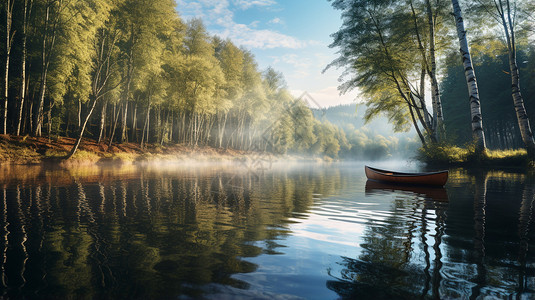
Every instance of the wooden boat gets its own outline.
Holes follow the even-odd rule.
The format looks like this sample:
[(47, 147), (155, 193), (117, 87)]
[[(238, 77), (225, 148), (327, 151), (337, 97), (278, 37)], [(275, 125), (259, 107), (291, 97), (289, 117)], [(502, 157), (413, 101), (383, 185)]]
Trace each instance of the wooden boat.
[(446, 184), (448, 177), (448, 170), (443, 171), (423, 173), (406, 173), (384, 170), (379, 169), (365, 166), (365, 172), (368, 179), (373, 180), (385, 182), (395, 183), (402, 184), (421, 185), (436, 186), (443, 186)]

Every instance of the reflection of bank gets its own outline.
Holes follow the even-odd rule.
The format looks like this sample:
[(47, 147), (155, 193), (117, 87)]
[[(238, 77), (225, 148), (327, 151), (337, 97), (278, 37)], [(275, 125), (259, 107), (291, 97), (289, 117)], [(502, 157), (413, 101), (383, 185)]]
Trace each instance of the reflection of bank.
[(528, 289), (529, 267), (527, 261), (527, 255), (529, 248), (529, 232), (532, 225), (533, 208), (535, 200), (535, 185), (526, 183), (523, 192), (521, 205), (519, 213), (519, 225), (518, 225), (520, 241), (519, 246), (519, 265), (520, 267), (518, 277), (518, 291), (524, 291)]
[(368, 180), (366, 183), (365, 191), (366, 195), (370, 195), (382, 193), (389, 193), (399, 191), (403, 193), (407, 192), (418, 195), (422, 196), (427, 199), (437, 201), (448, 201), (448, 195), (446, 190), (442, 187), (415, 186), (408, 185), (394, 184), (379, 182)]
[[(365, 191), (366, 195), (388, 194), (399, 193), (423, 198), (432, 201), (414, 202), (414, 213), (411, 218), (418, 219), (420, 223), (420, 238), (421, 248), (424, 253), (424, 260), (425, 266), (423, 272), (425, 276), (421, 290), (420, 297), (424, 298), (428, 296), (430, 291), (433, 298), (437, 299), (441, 296), (439, 291), (442, 279), (441, 270), (443, 265), (442, 260), (443, 255), (441, 249), (442, 239), (445, 230), (446, 214), (444, 203), (449, 201), (447, 190), (443, 187), (431, 186), (421, 186), (397, 184), (378, 182), (369, 179), (366, 183)], [(435, 215), (434, 222), (434, 229), (427, 228), (432, 224), (428, 224), (431, 220), (428, 215)], [(410, 257), (415, 248), (405, 250), (412, 253), (406, 253), (405, 256)], [(413, 244), (412, 240), (417, 236), (409, 236), (409, 245)], [(434, 234), (427, 234), (432, 230), (436, 233)], [(434, 258), (431, 262), (432, 253)], [(430, 250), (430, 241), (432, 245)], [(417, 296), (416, 292), (413, 296)], [(434, 239), (431, 241), (427, 240)]]
[[(494, 263), (495, 257), (486, 253), (486, 244), (496, 244), (497, 237), (495, 227), (496, 219), (491, 215), (487, 216), (488, 205), (493, 203), (487, 203), (487, 188), (492, 186), (488, 181), (499, 182), (504, 182), (510, 180), (524, 181), (522, 185), (521, 201), (518, 208), (517, 238), (519, 238), (518, 245), (518, 255), (517, 262), (514, 261), (512, 252), (506, 259), (497, 258), (500, 264), (511, 264), (511, 259), (514, 263), (517, 274), (511, 274), (511, 278), (517, 275), (516, 292), (517, 298), (522, 298), (522, 295), (532, 296), (532, 288), (528, 286), (533, 277), (533, 268), (528, 262), (529, 238), (532, 225), (533, 208), (535, 200), (535, 185), (531, 182), (527, 182), (526, 178), (521, 174), (491, 172), (479, 173), (472, 176), (475, 188), (474, 195), (474, 228), (475, 232), (474, 243), (476, 271), (475, 277), (471, 281), (476, 284), (472, 289), (471, 298), (476, 298), (483, 294), (483, 290), (489, 285), (496, 281), (496, 275)], [(502, 220), (500, 226), (508, 226), (514, 224)], [(491, 246), (488, 252), (496, 251)], [(488, 235), (487, 231), (493, 233)]]
[(379, 217), (369, 221), (366, 225), (361, 244), (362, 251), (356, 258), (342, 257), (340, 264), (343, 268), (339, 276), (329, 273), (334, 279), (327, 282), (328, 288), (336, 292), (344, 299), (439, 299), (441, 286), (443, 285), (442, 267), (443, 251), (442, 246), (446, 220), (446, 210), (449, 205), (447, 191), (443, 188), (437, 188), (417, 186), (409, 186), (367, 181), (364, 195), (379, 198), (392, 198), (388, 211), (378, 209), (371, 212)]

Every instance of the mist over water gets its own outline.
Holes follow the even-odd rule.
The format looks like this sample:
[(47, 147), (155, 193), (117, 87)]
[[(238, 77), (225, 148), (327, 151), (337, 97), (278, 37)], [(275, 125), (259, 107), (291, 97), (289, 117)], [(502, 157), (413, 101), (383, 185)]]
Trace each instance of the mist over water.
[[(532, 221), (535, 181), (522, 174), (501, 172), (473, 173), (462, 170), (451, 170), (449, 182), (445, 189), (407, 188), (374, 184), (366, 181), (363, 170), (364, 162), (318, 163), (276, 162), (259, 171), (256, 165), (238, 162), (200, 165), (179, 163), (96, 167), (73, 169), (47, 169), (39, 166), (0, 168), (1, 226), (1, 295), (11, 298), (141, 298), (226, 299), (241, 298), (270, 299), (407, 298), (532, 297), (535, 256), (532, 249), (535, 234)], [(411, 161), (371, 162), (374, 166), (404, 171), (419, 171), (423, 167)]]

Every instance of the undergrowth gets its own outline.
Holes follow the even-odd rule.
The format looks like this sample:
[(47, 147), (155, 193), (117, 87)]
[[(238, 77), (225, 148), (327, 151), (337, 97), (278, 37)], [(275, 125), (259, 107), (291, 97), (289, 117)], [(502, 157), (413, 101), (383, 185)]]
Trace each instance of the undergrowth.
[(524, 167), (534, 164), (528, 160), (527, 150), (523, 149), (497, 150), (485, 150), (478, 156), (475, 145), (470, 144), (465, 147), (461, 147), (445, 144), (431, 145), (420, 148), (417, 159), (431, 165), (440, 165), (455, 166), (459, 165), (476, 166), (516, 167)]

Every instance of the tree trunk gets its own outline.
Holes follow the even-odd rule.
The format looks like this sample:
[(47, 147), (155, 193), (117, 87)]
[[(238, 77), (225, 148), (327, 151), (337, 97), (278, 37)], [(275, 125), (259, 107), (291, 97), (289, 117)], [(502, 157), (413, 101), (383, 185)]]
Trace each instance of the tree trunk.
[(181, 122), (179, 136), (178, 143), (186, 143), (186, 114), (183, 110), (180, 114)]
[(78, 105), (77, 116), (77, 126), (78, 126), (77, 130), (79, 130), (81, 128), (82, 122), (82, 103), (80, 98), (78, 96), (78, 102), (77, 100)]
[(128, 142), (127, 130), (127, 126), (128, 108), (128, 101), (126, 98), (124, 104), (123, 108), (123, 112), (121, 120), (121, 132), (120, 143)]
[(524, 104), (523, 98), (521, 94), (520, 84), (519, 79), (519, 72), (516, 60), (515, 54), (509, 53), (509, 60), (511, 76), (512, 84), (512, 96), (515, 110), (520, 130), (522, 140), (524, 143), (528, 151), (528, 153), (531, 158), (535, 157), (535, 143), (530, 125), (530, 123)]
[[(525, 107), (520, 87), (519, 72), (516, 56), (516, 47), (514, 23), (511, 18), (510, 4), (509, 0), (505, 0), (507, 8), (505, 11), (500, 0), (500, 9), (498, 9), (502, 22), (508, 48), (510, 73), (512, 84), (512, 95), (514, 107), (518, 122), (522, 140), (526, 147), (528, 152), (528, 156), (532, 159), (535, 158), (535, 143), (528, 116)], [(505, 14), (507, 14), (507, 19), (506, 21)]]
[(31, 13), (32, 6), (33, 4), (33, 0), (29, 0), (30, 2), (27, 0), (24, 0), (24, 12), (23, 20), (22, 45), (21, 70), (21, 84), (20, 95), (19, 112), (17, 124), (16, 135), (18, 136), (20, 135), (22, 119), (26, 95), (26, 71), (27, 49), (27, 41), (28, 21), (28, 17)]
[[(27, 110), (26, 115), (27, 120), (24, 124), (24, 126), (25, 128), (28, 122), (28, 129), (24, 128), (24, 131), (27, 132), (31, 132), (31, 131), (33, 127), (33, 121), (34, 117), (33, 115), (34, 105), (33, 101), (29, 101), (30, 104)], [(33, 95), (35, 95), (34, 93)], [(33, 100), (33, 97), (32, 98)]]
[(79, 130), (79, 132), (76, 143), (75, 144), (67, 157), (67, 159), (71, 158), (74, 155), (78, 148), (81, 142), (81, 140), (87, 124), (93, 112), (97, 102), (97, 98), (93, 98), (91, 106)]
[(172, 143), (173, 138), (174, 126), (174, 112), (172, 109), (169, 113), (170, 115), (171, 123), (168, 131), (168, 135), (167, 140), (170, 142), (168, 143)]
[[(142, 135), (141, 144), (141, 148), (143, 148), (144, 147), (145, 137), (146, 132), (148, 128), (149, 119), (150, 113), (150, 95), (149, 97), (148, 105), (147, 109), (147, 113), (144, 124)], [(148, 133), (147, 136), (148, 138)]]
[[(424, 97), (425, 95), (425, 86), (426, 68), (424, 67), (423, 66), (421, 71), (420, 86), (420, 93), (421, 97)], [(425, 122), (427, 125), (427, 127), (431, 127), (432, 126), (432, 122), (429, 114), (426, 109), (424, 112), (424, 118)], [(425, 107), (425, 102), (421, 101), (421, 103), (422, 107)]]
[(409, 110), (414, 127), (421, 141), (424, 148), (428, 146), (427, 145), (424, 137), (420, 130), (420, 129), (416, 120), (414, 114), (412, 106), (409, 106)]
[(460, 52), (462, 57), (466, 80), (470, 97), (470, 101), (472, 129), (472, 133), (476, 143), (476, 151), (480, 154), (486, 149), (485, 134), (484, 134), (480, 104), (479, 94), (475, 72), (473, 68), (466, 35), (461, 9), (457, 0), (452, 0), (453, 11), (455, 19), (460, 46)]
[(109, 142), (108, 147), (110, 147), (113, 141), (114, 136), (117, 128), (118, 119), (121, 112), (121, 110), (122, 106), (120, 104), (119, 107), (115, 116), (113, 117), (116, 119), (114, 119)]
[(54, 103), (55, 102), (51, 99), (49, 104), (49, 108), (47, 112), (47, 134), (49, 141), (51, 137), (52, 123), (52, 110)]
[[(223, 120), (221, 121), (221, 117), (220, 120), (218, 122), (218, 134), (219, 132), (218, 139), (218, 147), (221, 148), (222, 148), (223, 139), (226, 125), (228, 114), (226, 111), (223, 116), (224, 116)], [(222, 122), (222, 124), (220, 123)]]
[[(52, 32), (49, 34), (48, 30), (50, 18), (50, 10), (52, 3), (51, 1), (47, 1), (46, 5), (45, 22), (42, 44), (41, 63), (41, 79), (39, 96), (37, 106), (37, 110), (35, 118), (35, 122), (33, 128), (33, 136), (41, 136), (41, 129), (43, 124), (44, 116), (43, 114), (44, 110), (44, 102), (47, 85), (47, 77), (48, 69), (50, 62), (51, 54), (54, 48), (56, 36), (56, 27), (59, 19), (59, 15), (56, 15), (52, 25)], [(62, 6), (62, 1), (57, 4)]]
[(156, 122), (155, 129), (156, 139), (155, 143), (157, 143), (160, 141), (161, 135), (162, 120), (161, 115), (161, 105), (158, 105), (157, 108), (156, 118)]
[(136, 124), (137, 120), (137, 101), (134, 105), (133, 116), (132, 127), (132, 131), (131, 138), (133, 142), (137, 142), (137, 128)]
[(127, 132), (128, 101), (130, 96), (130, 91), (133, 73), (134, 72), (133, 49), (135, 41), (134, 32), (134, 24), (131, 24), (130, 48), (128, 55), (128, 62), (126, 78), (126, 84), (123, 96), (124, 106), (124, 110), (121, 127), (120, 143), (127, 142), (128, 137)]
[(433, 113), (433, 120), (434, 122), (433, 127), (436, 141), (439, 141), (444, 138), (444, 124), (443, 113), (440, 94), (437, 77), (436, 76), (436, 66), (435, 43), (435, 20), (432, 9), (431, 5), (430, 0), (426, 0), (429, 29), (430, 65), (429, 75), (431, 80), (432, 97)]
[(100, 120), (100, 126), (98, 142), (99, 144), (102, 140), (103, 134), (105, 126), (106, 116), (107, 105), (108, 101), (107, 100), (103, 102)]
[(7, 134), (7, 116), (8, 108), (9, 86), (9, 72), (10, 56), (14, 34), (11, 30), (12, 30), (12, 17), (14, 0), (7, 0), (5, 4), (6, 16), (6, 38), (5, 59), (6, 57), (5, 66), (4, 89), (4, 102), (3, 125), (3, 134)]

